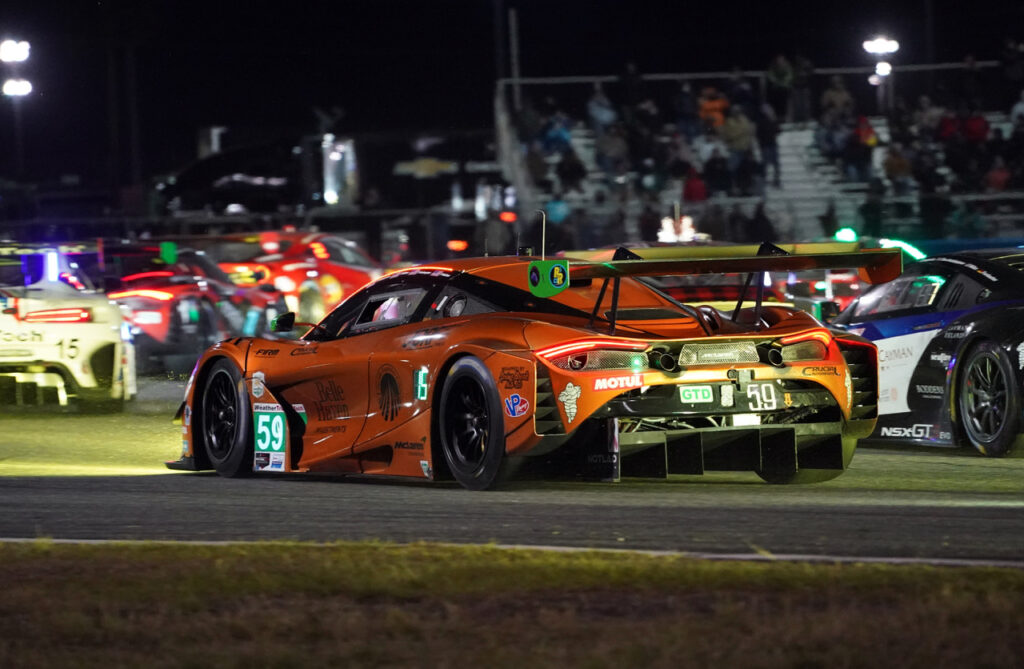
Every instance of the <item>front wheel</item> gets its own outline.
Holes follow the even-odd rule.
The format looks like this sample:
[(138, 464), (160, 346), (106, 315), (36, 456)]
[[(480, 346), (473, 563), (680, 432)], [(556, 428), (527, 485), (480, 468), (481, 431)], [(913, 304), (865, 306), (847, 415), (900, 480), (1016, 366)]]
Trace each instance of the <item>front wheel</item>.
[(234, 363), (222, 358), (213, 365), (204, 386), (199, 417), (199, 433), (210, 463), (220, 475), (231, 477), (242, 476), (252, 472), (254, 446), (251, 428), (250, 401), (240, 372)]
[(491, 487), (498, 481), (503, 462), (505, 449), (504, 426), (499, 395), (492, 375), (482, 361), (474, 357), (460, 358), (451, 368), (445, 380), (438, 409), (438, 433), (445, 462), (454, 477), (463, 487), (473, 490), (482, 490)]
[(1007, 456), (1011, 451), (1020, 431), (1020, 399), (1015, 387), (1015, 376), (1012, 364), (1007, 353), (994, 342), (984, 341), (973, 348), (964, 360), (959, 377), (957, 403), (958, 423), (967, 442), (984, 455), (995, 457)]

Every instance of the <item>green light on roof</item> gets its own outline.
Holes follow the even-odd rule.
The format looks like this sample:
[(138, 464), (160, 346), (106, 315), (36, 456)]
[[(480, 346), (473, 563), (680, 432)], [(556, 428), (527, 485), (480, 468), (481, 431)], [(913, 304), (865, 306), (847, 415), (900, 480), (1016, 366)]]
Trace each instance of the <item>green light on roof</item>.
[(858, 240), (858, 236), (855, 230), (849, 227), (845, 227), (836, 231), (834, 237), (836, 241), (845, 242), (855, 242)]

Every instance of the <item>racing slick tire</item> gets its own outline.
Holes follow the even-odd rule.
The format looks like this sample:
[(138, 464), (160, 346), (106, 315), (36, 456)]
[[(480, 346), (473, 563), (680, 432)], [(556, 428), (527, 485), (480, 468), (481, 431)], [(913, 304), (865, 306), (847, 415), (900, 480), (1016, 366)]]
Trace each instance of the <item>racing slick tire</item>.
[(198, 434), (209, 461), (218, 474), (228, 477), (237, 477), (251, 474), (254, 454), (250, 401), (240, 372), (233, 362), (221, 358), (211, 368), (205, 382), (200, 403)]
[(994, 457), (1009, 455), (1019, 438), (1021, 403), (1019, 393), (1014, 391), (1015, 372), (1008, 355), (1001, 347), (992, 341), (984, 340), (974, 346), (964, 358), (961, 370), (958, 374), (957, 411), (958, 428), (966, 441), (983, 455)]
[(501, 403), (496, 384), (490, 372), (479, 358), (469, 356), (457, 360), (449, 370), (442, 389), (439, 408), (437, 431), (443, 456), (449, 470), (458, 483), (469, 490), (483, 490), (494, 486), (501, 477), (505, 452), (504, 421), (501, 410)]

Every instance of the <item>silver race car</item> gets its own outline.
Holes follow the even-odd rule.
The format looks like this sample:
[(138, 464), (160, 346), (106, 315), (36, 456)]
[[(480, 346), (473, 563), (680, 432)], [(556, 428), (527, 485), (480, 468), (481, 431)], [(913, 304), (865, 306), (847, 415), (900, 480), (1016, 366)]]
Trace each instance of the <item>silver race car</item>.
[(102, 290), (86, 283), (83, 274), (74, 271), (74, 255), (88, 251), (81, 245), (48, 245), (0, 242), (0, 407), (50, 404), (64, 406), (74, 403), (117, 409), (136, 395), (135, 351), (130, 332), (130, 310), (109, 300)]

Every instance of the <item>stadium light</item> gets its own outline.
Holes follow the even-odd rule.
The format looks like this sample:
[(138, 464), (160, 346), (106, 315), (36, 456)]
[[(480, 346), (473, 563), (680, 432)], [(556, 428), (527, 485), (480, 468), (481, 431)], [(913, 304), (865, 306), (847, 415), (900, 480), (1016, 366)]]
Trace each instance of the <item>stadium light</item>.
[(885, 77), (890, 75), (892, 71), (892, 66), (890, 62), (884, 61), (879, 61), (876, 65), (875, 70), (875, 74), (881, 77)]
[(0, 42), (0, 61), (7, 63), (23, 62), (28, 59), (30, 50), (30, 44), (26, 41), (17, 41), (10, 39)]
[(866, 52), (873, 55), (887, 55), (895, 53), (899, 50), (899, 42), (883, 36), (878, 36), (870, 40), (864, 41), (862, 45)]
[(22, 79), (8, 79), (3, 83), (2, 91), (5, 96), (12, 97), (22, 97), (32, 93), (32, 85), (28, 80)]

